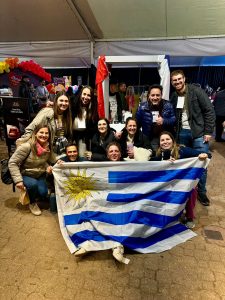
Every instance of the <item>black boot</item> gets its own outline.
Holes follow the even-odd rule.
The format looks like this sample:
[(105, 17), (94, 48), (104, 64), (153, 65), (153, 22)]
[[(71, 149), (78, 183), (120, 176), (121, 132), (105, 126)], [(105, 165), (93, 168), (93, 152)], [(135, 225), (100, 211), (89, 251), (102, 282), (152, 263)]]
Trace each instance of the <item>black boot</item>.
[(198, 199), (201, 204), (205, 206), (209, 206), (210, 205), (210, 201), (205, 193), (198, 193)]

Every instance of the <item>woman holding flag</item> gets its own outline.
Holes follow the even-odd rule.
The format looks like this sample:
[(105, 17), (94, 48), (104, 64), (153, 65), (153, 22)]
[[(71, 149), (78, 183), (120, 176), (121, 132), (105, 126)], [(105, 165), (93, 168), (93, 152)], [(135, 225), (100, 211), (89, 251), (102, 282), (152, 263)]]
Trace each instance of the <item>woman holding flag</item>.
[[(203, 153), (200, 151), (181, 145), (177, 145), (177, 144), (174, 137), (170, 132), (164, 131), (160, 134), (159, 139), (159, 147), (156, 153), (156, 157), (152, 158), (151, 160), (159, 161), (163, 160), (167, 160), (174, 161), (178, 159), (181, 159), (193, 157), (197, 157), (201, 160), (204, 160), (208, 158), (211, 158), (211, 154), (207, 153)], [(195, 216), (194, 215), (194, 210), (197, 198), (197, 192), (195, 187), (192, 192), (189, 199), (188, 199), (185, 210), (186, 210), (186, 214), (183, 221), (186, 226), (186, 227), (191, 228), (190, 229), (195, 227), (193, 220)]]

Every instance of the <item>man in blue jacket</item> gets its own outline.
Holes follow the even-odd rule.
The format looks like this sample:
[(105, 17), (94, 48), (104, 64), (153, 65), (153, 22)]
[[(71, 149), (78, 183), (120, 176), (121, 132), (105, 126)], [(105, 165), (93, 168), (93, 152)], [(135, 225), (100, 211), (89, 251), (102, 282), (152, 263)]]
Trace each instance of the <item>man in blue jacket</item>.
[[(206, 153), (209, 153), (209, 142), (213, 133), (215, 124), (215, 116), (213, 107), (210, 100), (205, 92), (200, 88), (194, 85), (185, 83), (185, 77), (182, 70), (176, 70), (171, 73), (171, 83), (175, 90), (171, 97), (171, 102), (176, 112), (176, 118), (177, 122), (176, 127), (176, 134), (177, 142), (184, 145)], [(202, 205), (208, 206), (210, 202), (206, 194), (206, 190), (207, 170), (205, 170), (198, 184), (198, 199)]]
[(169, 101), (162, 99), (162, 86), (156, 84), (149, 87), (149, 89), (147, 98), (148, 100), (140, 105), (136, 114), (136, 116), (138, 127), (141, 127), (144, 135), (150, 140), (151, 144), (153, 150), (156, 151), (159, 145), (159, 136), (162, 131), (168, 131), (173, 133), (175, 124), (175, 115), (173, 107)]

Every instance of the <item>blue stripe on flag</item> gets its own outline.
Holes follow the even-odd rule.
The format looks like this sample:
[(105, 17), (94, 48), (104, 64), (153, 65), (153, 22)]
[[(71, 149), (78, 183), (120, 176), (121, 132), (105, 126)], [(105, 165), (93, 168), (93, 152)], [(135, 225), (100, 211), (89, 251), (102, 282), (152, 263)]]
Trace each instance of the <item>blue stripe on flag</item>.
[(77, 246), (82, 243), (88, 240), (92, 240), (97, 242), (101, 242), (105, 241), (112, 240), (119, 242), (125, 246), (129, 248), (135, 250), (133, 249), (144, 248), (149, 247), (163, 240), (171, 237), (182, 232), (186, 231), (187, 229), (184, 225), (180, 224), (176, 224), (168, 228), (163, 229), (156, 233), (148, 237), (143, 238), (139, 237), (119, 236), (107, 235), (103, 235), (101, 234), (97, 231), (93, 231), (85, 230), (74, 234), (70, 237), (71, 239), (75, 244)]
[(128, 183), (149, 182), (167, 182), (172, 180), (181, 179), (185, 179), (194, 180), (201, 177), (201, 175), (204, 170), (204, 168), (188, 168), (184, 169), (165, 170), (157, 171), (109, 171), (108, 174), (108, 182), (111, 183)]
[(128, 193), (124, 194), (114, 193), (109, 193), (107, 197), (107, 201), (114, 202), (130, 202), (137, 201), (145, 199), (146, 200), (160, 201), (161, 202), (175, 204), (181, 204), (185, 203), (187, 199), (190, 195), (190, 192), (170, 191), (155, 191), (144, 194), (138, 193)]
[(65, 215), (64, 218), (65, 226), (70, 225), (74, 225), (93, 220), (106, 223), (118, 225), (123, 225), (131, 223), (136, 224), (142, 224), (162, 228), (168, 224), (172, 222), (177, 221), (182, 212), (180, 212), (175, 216), (170, 216), (162, 215), (151, 213), (135, 210), (123, 213), (109, 213), (94, 211), (84, 211), (79, 214)]

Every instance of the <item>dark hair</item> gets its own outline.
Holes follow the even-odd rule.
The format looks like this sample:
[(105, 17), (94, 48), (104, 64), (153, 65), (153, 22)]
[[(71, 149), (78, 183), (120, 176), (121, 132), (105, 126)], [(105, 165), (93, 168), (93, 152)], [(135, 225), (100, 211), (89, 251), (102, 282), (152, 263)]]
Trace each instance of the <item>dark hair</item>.
[(100, 118), (97, 123), (99, 123), (99, 121), (104, 120), (106, 122), (107, 126), (107, 134), (109, 132), (111, 128), (110, 129), (110, 124), (108, 119), (106, 118)]
[[(69, 102), (68, 110), (67, 108), (63, 113), (63, 117), (62, 121), (66, 136), (72, 136), (72, 117), (71, 112), (70, 101)], [(53, 108), (54, 112), (54, 118), (57, 119), (58, 115), (58, 107), (57, 102), (58, 98), (64, 95), (65, 96), (70, 100), (65, 91), (59, 91), (55, 96)]]
[(136, 119), (132, 117), (128, 117), (125, 122), (125, 127), (128, 125), (129, 121), (135, 121), (137, 126), (137, 120)]
[(75, 146), (78, 152), (78, 145), (75, 143), (68, 143), (66, 147), (65, 146), (65, 150), (67, 153), (67, 148), (70, 147)]
[(86, 117), (87, 121), (92, 120), (93, 122), (97, 122), (98, 118), (98, 109), (97, 98), (94, 94), (94, 90), (89, 86), (87, 85), (82, 87), (77, 97), (78, 97), (78, 99), (76, 107), (74, 108), (76, 116), (81, 119), (82, 117), (82, 112), (81, 97), (82, 93), (85, 88), (89, 89), (91, 94), (91, 98), (90, 103), (87, 110), (87, 115)]
[(161, 91), (161, 95), (163, 91), (163, 87), (161, 85), (157, 84), (154, 84), (150, 86), (148, 90), (148, 95), (149, 95), (152, 89), (159, 89)]

